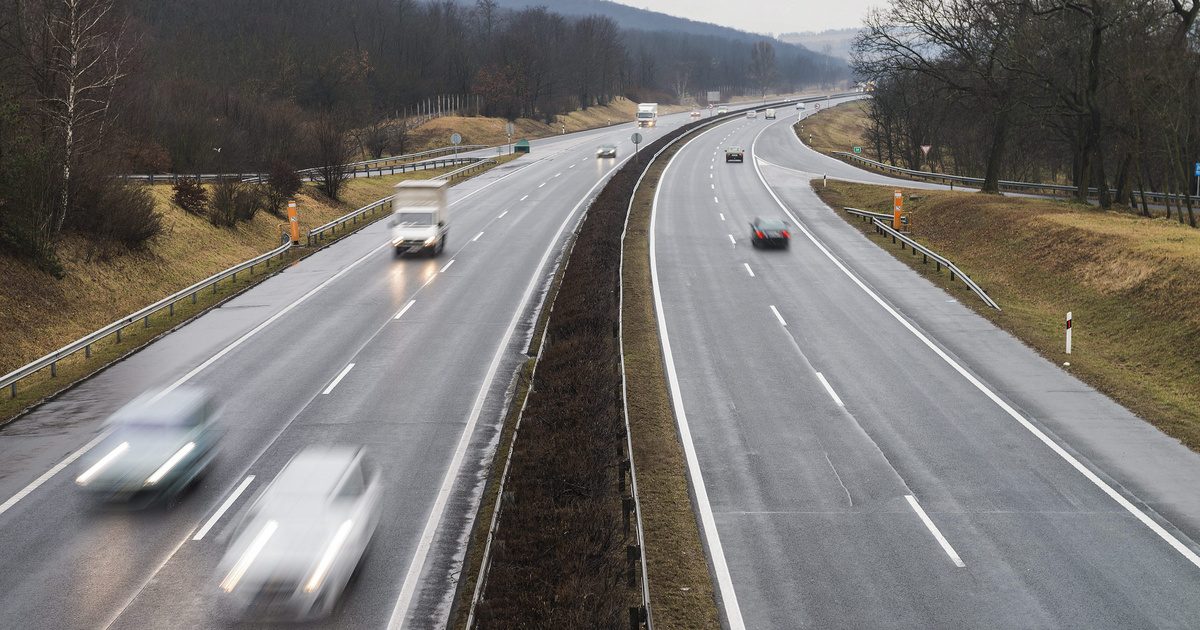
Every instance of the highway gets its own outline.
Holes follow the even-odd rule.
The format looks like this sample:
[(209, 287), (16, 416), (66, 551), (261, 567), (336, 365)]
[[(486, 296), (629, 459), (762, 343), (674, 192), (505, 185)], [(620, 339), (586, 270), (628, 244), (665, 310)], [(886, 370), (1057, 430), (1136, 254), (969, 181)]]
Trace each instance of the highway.
[[(653, 211), (651, 251), (659, 324), (674, 402), (721, 605), (730, 628), (1195, 628), (1200, 615), (1200, 492), (1200, 457), (990, 324), (867, 239), (817, 199), (808, 182), (824, 174), (860, 181), (918, 187), (857, 169), (807, 150), (793, 135), (794, 109), (778, 121), (736, 119), (696, 137), (675, 156), (663, 177)], [(790, 250), (764, 251), (750, 247), (748, 222), (755, 216), (790, 219), (794, 225)], [(725, 164), (723, 146), (746, 147), (746, 164)]]
[[(385, 485), (382, 520), (364, 566), (327, 627), (437, 627), (446, 622), (469, 531), (515, 373), (545, 291), (569, 236), (607, 176), (632, 153), (631, 124), (533, 142), (533, 153), (452, 188), (449, 242), (441, 257), (396, 259), (389, 248), (386, 221), (371, 225), (305, 259), (171, 333), (0, 430), (0, 628), (86, 628), (211, 627), (232, 624), (215, 606), (216, 571), (231, 518), (305, 445), (364, 444)], [(96, 441), (104, 417), (144, 390), (185, 384), (215, 391), (223, 404), (224, 448), (209, 475), (174, 507), (135, 511), (101, 507), (75, 489), (76, 459)], [(684, 114), (664, 117), (656, 130), (640, 130), (648, 142), (689, 118)], [(600, 142), (619, 145), (619, 159), (598, 160), (593, 153)]]

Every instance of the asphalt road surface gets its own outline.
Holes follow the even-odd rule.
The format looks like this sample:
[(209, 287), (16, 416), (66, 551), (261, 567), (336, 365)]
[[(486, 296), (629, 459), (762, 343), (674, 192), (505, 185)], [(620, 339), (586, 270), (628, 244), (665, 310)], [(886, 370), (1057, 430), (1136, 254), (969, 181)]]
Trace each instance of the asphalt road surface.
[[(798, 112), (777, 120), (739, 120), (721, 125), (695, 139), (677, 154), (664, 176), (654, 210), (652, 252), (661, 328), (675, 402), (723, 610), (731, 628), (1195, 628), (1200, 622), (1200, 492), (1200, 458), (977, 315), (871, 242), (818, 200), (808, 182), (822, 175), (913, 187), (816, 154), (799, 144), (791, 129)], [(748, 222), (755, 216), (786, 219), (794, 223), (790, 250), (766, 251), (750, 247)], [(723, 146), (746, 147), (746, 164), (725, 164)]]
[[(607, 176), (633, 152), (631, 124), (533, 142), (533, 152), (451, 189), (449, 241), (439, 258), (394, 258), (384, 222), (375, 223), (300, 262), (116, 364), (0, 432), (0, 628), (190, 628), (228, 625), (214, 605), (217, 569), (232, 516), (305, 445), (365, 445), (385, 484), (382, 520), (364, 566), (326, 627), (441, 627), (449, 611), (468, 532), (512, 382), (543, 295), (567, 239)], [(146, 389), (184, 383), (217, 392), (227, 433), (216, 466), (173, 508), (132, 511), (102, 508), (75, 490), (76, 457), (92, 444), (106, 415)], [(663, 117), (657, 130), (639, 130), (648, 142), (689, 119), (683, 114)], [(595, 148), (600, 143), (618, 144), (619, 159), (596, 159)]]

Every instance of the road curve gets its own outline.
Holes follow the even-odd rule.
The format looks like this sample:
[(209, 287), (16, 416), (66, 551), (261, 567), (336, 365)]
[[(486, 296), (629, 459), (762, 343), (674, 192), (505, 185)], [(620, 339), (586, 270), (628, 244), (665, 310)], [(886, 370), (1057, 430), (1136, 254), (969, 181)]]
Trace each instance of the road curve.
[[(1195, 541), (1200, 534), (1200, 458), (979, 317), (847, 225), (813, 194), (808, 180), (825, 175), (912, 187), (813, 153), (796, 140), (787, 119), (734, 121), (702, 134), (677, 154), (664, 176), (654, 212), (652, 251), (664, 342), (670, 346), (672, 384), (696, 464), (692, 481), (702, 480), (714, 528), (705, 535), (722, 550), (729, 586), (722, 594), (730, 628), (794, 628), (1193, 627), (1200, 614), (1200, 572)], [(788, 251), (762, 251), (750, 247), (748, 222), (755, 216), (789, 218), (800, 223)], [(721, 150), (730, 144), (748, 148), (746, 164), (724, 164)]]

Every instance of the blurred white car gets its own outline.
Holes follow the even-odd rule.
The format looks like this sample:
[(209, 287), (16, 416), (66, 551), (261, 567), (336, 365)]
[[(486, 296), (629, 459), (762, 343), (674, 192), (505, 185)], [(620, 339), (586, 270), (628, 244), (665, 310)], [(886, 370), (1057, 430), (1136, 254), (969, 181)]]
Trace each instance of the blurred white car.
[(755, 111), (752, 110), (747, 112), (745, 117), (748, 119), (756, 119), (757, 115)]
[(225, 599), (224, 610), (246, 618), (307, 619), (325, 616), (332, 610), (363, 557), (380, 518), (381, 485), (377, 474), (366, 465), (361, 447), (309, 447), (297, 454), (243, 512), (218, 569), (219, 595)]
[(147, 392), (121, 408), (106, 420), (107, 436), (84, 456), (75, 484), (81, 489), (111, 501), (122, 501), (142, 505), (175, 497), (205, 472), (214, 459), (221, 432), (215, 422), (216, 404), (209, 394), (200, 389), (179, 388), (168, 392)]
[(797, 110), (801, 110), (802, 111), (806, 110), (806, 104), (802, 102), (798, 103), (797, 102), (796, 108)]
[(617, 158), (617, 147), (614, 145), (608, 144), (610, 145), (602, 145), (597, 148), (596, 154), (597, 158)]
[(701, 116), (701, 112), (697, 110), (691, 112), (690, 117), (692, 119), (699, 119)]

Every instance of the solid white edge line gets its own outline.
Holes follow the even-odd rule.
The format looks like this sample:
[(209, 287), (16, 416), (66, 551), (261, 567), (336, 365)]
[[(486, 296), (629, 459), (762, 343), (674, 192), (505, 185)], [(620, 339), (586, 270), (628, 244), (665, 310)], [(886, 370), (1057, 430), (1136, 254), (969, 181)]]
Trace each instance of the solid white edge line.
[(774, 305), (769, 305), (769, 307), (772, 312), (782, 326), (787, 327), (787, 323), (786, 322), (778, 310)]
[(749, 265), (748, 263), (743, 263), (744, 266), (746, 270), (750, 277), (755, 277), (755, 274), (752, 269)]
[(415, 299), (411, 299), (401, 308), (393, 318), (393, 320), (399, 320), (415, 303)]
[[(756, 162), (755, 170), (761, 182), (777, 204), (793, 221), (798, 229), (842, 272), (874, 301), (924, 344), (994, 403), (1081, 474), (1194, 565), (1200, 569), (1200, 557), (1186, 545), (1126, 498), (1017, 411), (944, 351), (883, 299), (852, 272), (813, 234), (783, 202), (766, 181)], [(769, 127), (765, 127), (755, 138), (751, 146), (752, 153), (759, 137)]]
[(452, 259), (444, 265), (439, 271), (439, 273), (443, 273), (451, 267), (454, 263), (456, 259)]
[(838, 406), (843, 407), (845, 406), (843, 402), (821, 372), (816, 372), (816, 376), (828, 393)]
[(568, 214), (549, 243), (526, 288), (521, 300), (493, 357), (482, 385), (478, 392), (470, 414), (460, 436), (458, 444), (444, 476), (433, 506), (404, 577), (401, 589), (387, 626), (389, 630), (402, 629), (416, 593), (417, 583), (436, 534), (475, 427), (482, 410), (489, 389), (509, 344), (534, 292), (542, 279), (543, 269), (557, 246), (565, 230), (578, 210), (590, 197), (597, 188), (607, 181), (608, 177), (633, 156), (629, 156), (617, 163), (595, 183)]
[(700, 530), (706, 541), (713, 572), (716, 578), (720, 604), (724, 610), (729, 630), (744, 630), (745, 626), (717, 528), (690, 430), (670, 343), (657, 268), (655, 228), (659, 198), (668, 174), (677, 158), (684, 153), (688, 145), (713, 130), (720, 128), (718, 123), (709, 130), (688, 141), (668, 162), (662, 173), (652, 202), (649, 232), (650, 266), (653, 292), (660, 342), (681, 442), (684, 452), (700, 518)]
[(907, 501), (936, 540), (955, 565), (960, 568), (965, 568), (965, 564), (946, 538), (942, 534), (923, 509), (919, 504), (913, 495), (904, 495)]
[(473, 242), (477, 241), (483, 236), (484, 232), (482, 231), (476, 235), (470, 240)]
[(501, 214), (497, 216), (497, 220), (498, 219), (502, 218), (510, 211), (506, 210), (501, 213)]
[(343, 369), (333, 380), (322, 393), (322, 395), (329, 395), (341, 381), (351, 370), (355, 365), (355, 363), (348, 363)]
[(733, 235), (731, 234), (729, 234), (727, 235), (732, 244), (736, 245), (736, 241)]
[(197, 541), (202, 540), (205, 536), (215, 525), (224, 514), (228, 510), (254, 479), (255, 475), (248, 475), (235, 489), (210, 518), (196, 533), (190, 540)]
[(0, 515), (2, 515), (25, 497), (37, 489), (51, 478), (73, 463), (80, 457), (94, 447), (111, 433), (111, 429), (103, 431), (82, 447), (72, 453), (49, 470), (37, 478), (0, 505)]

